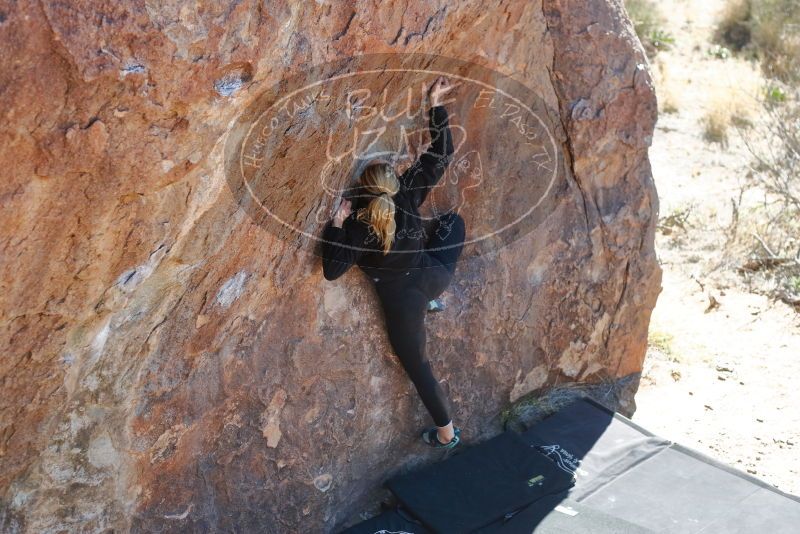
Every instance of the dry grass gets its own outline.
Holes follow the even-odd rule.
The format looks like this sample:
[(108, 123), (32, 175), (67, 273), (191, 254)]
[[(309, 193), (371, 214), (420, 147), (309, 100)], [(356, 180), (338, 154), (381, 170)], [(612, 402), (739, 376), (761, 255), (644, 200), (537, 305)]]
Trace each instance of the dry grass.
[(746, 129), (752, 124), (757, 112), (756, 103), (751, 95), (737, 88), (720, 88), (715, 92), (714, 97), (708, 104), (705, 114), (702, 119), (704, 137), (706, 141), (720, 144), (726, 148), (729, 141), (729, 133), (732, 128)]
[(726, 109), (715, 105), (702, 119), (704, 137), (706, 141), (720, 144), (725, 148), (728, 144), (728, 129), (731, 123), (730, 116)]
[(681, 86), (676, 82), (675, 78), (670, 69), (670, 63), (665, 61), (658, 61), (654, 63), (657, 82), (655, 86), (656, 89), (659, 111), (661, 113), (671, 114), (680, 112), (680, 104)]
[(648, 335), (648, 346), (660, 352), (667, 357), (672, 356), (674, 352), (673, 347), (674, 338), (671, 334), (654, 330), (651, 329)]
[(679, 108), (675, 100), (667, 96), (661, 103), (661, 112), (668, 114), (674, 114), (679, 112)]
[(739, 271), (750, 290), (779, 299), (800, 309), (800, 243), (796, 236), (800, 235), (797, 213), (782, 206), (779, 198), (767, 197), (762, 204), (740, 215), (736, 231), (736, 236), (727, 246), (729, 255), (738, 257)]
[(727, 143), (727, 135), (731, 126), (747, 126), (760, 112), (759, 97), (764, 94), (761, 75), (749, 63), (726, 58), (722, 59), (709, 56), (707, 60), (707, 68), (702, 72), (687, 72), (683, 66), (667, 60), (657, 60), (652, 63), (660, 113), (666, 114), (679, 113), (697, 113), (703, 117), (702, 122), (707, 133), (704, 137), (711, 142)]

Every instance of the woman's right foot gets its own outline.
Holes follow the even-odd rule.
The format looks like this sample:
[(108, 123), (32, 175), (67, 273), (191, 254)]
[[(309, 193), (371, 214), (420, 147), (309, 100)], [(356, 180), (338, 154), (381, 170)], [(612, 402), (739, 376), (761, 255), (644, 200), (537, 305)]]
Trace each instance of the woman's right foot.
[(437, 426), (428, 429), (423, 432), (421, 437), (425, 443), (434, 448), (452, 448), (456, 446), (460, 443), (460, 428), (454, 426), (454, 436), (448, 443), (444, 443), (439, 439)]

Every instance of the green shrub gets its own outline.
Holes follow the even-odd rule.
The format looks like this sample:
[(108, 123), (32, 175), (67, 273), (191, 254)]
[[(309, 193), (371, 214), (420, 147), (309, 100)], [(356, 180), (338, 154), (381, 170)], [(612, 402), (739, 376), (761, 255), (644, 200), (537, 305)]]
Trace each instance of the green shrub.
[(638, 37), (642, 43), (648, 56), (652, 57), (660, 50), (669, 50), (675, 43), (675, 38), (668, 32), (661, 27), (666, 23), (660, 11), (657, 3), (652, 0), (625, 0), (624, 4)]
[(767, 89), (766, 94), (766, 98), (768, 102), (776, 104), (784, 103), (787, 99), (787, 95), (785, 91), (779, 86), (775, 85), (770, 85)]

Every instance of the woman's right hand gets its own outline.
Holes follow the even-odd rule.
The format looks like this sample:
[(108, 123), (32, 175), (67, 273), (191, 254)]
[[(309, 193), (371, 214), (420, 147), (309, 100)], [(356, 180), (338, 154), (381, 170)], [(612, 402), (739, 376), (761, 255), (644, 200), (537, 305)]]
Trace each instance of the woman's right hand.
[(434, 82), (429, 89), (429, 96), (431, 104), (431, 107), (442, 105), (442, 100), (446, 93), (454, 87), (445, 76), (440, 75)]

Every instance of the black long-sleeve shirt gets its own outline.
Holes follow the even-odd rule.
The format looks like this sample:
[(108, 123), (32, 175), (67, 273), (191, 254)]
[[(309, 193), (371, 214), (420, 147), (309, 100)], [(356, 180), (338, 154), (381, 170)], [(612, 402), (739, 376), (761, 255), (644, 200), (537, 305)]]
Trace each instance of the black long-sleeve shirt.
[(451, 159), (454, 150), (447, 112), (444, 106), (434, 106), (428, 109), (431, 143), (424, 153), (399, 177), (400, 190), (394, 195), (396, 231), (389, 253), (384, 256), (379, 238), (374, 234), (366, 221), (360, 221), (355, 218), (358, 209), (367, 205), (371, 198), (369, 194), (358, 194), (358, 204), (353, 206), (352, 212), (344, 221), (341, 228), (334, 226), (330, 220), (322, 234), (323, 273), (325, 278), (332, 281), (343, 275), (355, 263), (368, 275), (374, 279), (392, 279), (405, 274), (409, 269), (431, 266), (431, 259), (423, 250), (427, 239), (418, 210), (432, 188), (438, 183)]

